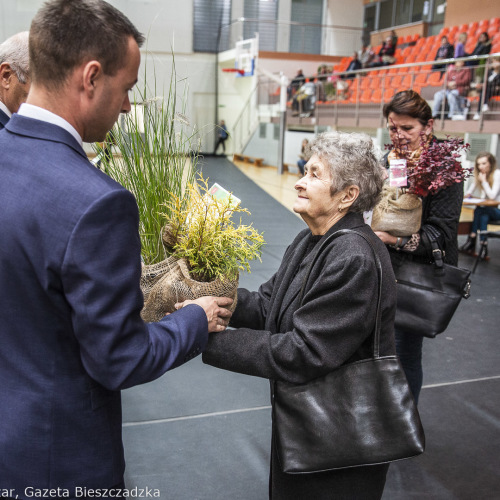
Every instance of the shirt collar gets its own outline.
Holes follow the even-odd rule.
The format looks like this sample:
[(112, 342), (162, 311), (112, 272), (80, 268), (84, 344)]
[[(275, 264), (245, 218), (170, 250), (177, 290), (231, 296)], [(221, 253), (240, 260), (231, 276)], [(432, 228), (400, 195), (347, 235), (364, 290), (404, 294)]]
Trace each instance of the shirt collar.
[(18, 114), (24, 116), (53, 124), (62, 128), (69, 132), (77, 141), (79, 145), (83, 147), (83, 142), (81, 137), (74, 127), (71, 124), (61, 117), (43, 108), (27, 103), (23, 103), (19, 109)]
[(0, 102), (0, 110), (2, 110), (10, 119), (12, 116), (12, 114), (5, 104), (1, 101)]

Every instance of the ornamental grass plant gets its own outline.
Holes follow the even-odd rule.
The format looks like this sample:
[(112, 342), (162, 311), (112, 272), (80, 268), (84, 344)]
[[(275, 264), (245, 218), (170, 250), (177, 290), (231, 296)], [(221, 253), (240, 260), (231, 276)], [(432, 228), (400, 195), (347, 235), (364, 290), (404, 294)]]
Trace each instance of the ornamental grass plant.
[[(140, 222), (139, 228), (143, 259), (146, 264), (155, 264), (165, 259), (166, 255), (161, 238), (164, 215), (159, 212), (161, 207), (168, 212), (170, 208), (165, 204), (169, 196), (173, 195), (182, 197), (188, 184), (193, 183), (198, 157), (199, 147), (196, 130), (190, 126), (189, 121), (185, 114), (187, 86), (180, 95), (174, 65), (169, 87), (162, 97), (157, 95), (156, 82), (152, 93), (145, 82), (142, 89), (137, 90), (134, 96), (135, 104), (129, 114), (122, 116), (112, 132), (114, 155), (102, 158), (102, 169), (110, 176), (135, 195), (139, 210)], [(100, 145), (95, 145), (96, 154), (103, 151)], [(147, 94), (156, 96), (148, 99)]]

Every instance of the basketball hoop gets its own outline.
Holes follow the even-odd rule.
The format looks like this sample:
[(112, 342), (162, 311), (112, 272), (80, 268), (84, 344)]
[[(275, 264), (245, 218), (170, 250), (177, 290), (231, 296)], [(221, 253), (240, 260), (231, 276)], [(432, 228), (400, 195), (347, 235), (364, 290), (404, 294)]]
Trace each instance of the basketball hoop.
[(241, 75), (242, 75), (246, 72), (242, 69), (236, 68), (222, 68), (222, 71), (225, 72), (236, 72), (240, 74)]

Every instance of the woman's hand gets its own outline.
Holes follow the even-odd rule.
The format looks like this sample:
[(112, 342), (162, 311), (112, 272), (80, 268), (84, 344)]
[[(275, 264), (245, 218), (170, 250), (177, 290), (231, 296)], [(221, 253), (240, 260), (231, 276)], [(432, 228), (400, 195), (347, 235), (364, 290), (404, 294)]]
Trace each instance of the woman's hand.
[(386, 232), (382, 231), (375, 231), (375, 233), (381, 240), (384, 244), (389, 245), (395, 245), (397, 241), (397, 237), (394, 236)]
[(482, 183), (487, 181), (487, 176), (485, 172), (480, 172), (478, 175), (478, 180)]
[(226, 297), (219, 297), (205, 296), (194, 300), (187, 300), (181, 303), (176, 303), (175, 306), (176, 310), (190, 304), (196, 304), (200, 306), (204, 309), (207, 316), (208, 326), (208, 332), (220, 332), (226, 329), (232, 314), (226, 307), (231, 305), (233, 303), (233, 299)]

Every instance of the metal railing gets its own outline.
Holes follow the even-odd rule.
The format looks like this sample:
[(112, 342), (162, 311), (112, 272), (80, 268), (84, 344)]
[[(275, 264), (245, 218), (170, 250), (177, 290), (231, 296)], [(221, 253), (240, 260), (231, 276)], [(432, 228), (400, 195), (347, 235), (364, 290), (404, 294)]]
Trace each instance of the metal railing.
[[(433, 61), (415, 63), (397, 64), (326, 75), (310, 75), (309, 81), (315, 80), (316, 88), (313, 111), (301, 113), (294, 104), (289, 102), (289, 119), (297, 119), (301, 124), (328, 125), (337, 126), (346, 120), (356, 128), (364, 121), (370, 121), (373, 126), (384, 127), (382, 112), (384, 104), (389, 101), (396, 92), (407, 89), (413, 89), (419, 92), (432, 106), (436, 92), (447, 89), (448, 79), (448, 71), (438, 72), (431, 69)], [(484, 109), (486, 94), (483, 75), (489, 75), (492, 59), (500, 57), (500, 52), (486, 56), (473, 56), (460, 59), (476, 66), (466, 66), (473, 74), (470, 86), (466, 88), (464, 100), (470, 110), (463, 114), (463, 119), (474, 123), (473, 130), (482, 131), (485, 125), (485, 120), (500, 120), (500, 104), (495, 98), (500, 92), (500, 87), (493, 91), (493, 100), (489, 103), (489, 111)], [(451, 126), (443, 109), (435, 113), (439, 117), (435, 126), (442, 130)], [(456, 59), (439, 60), (439, 64), (448, 66), (455, 63)], [(377, 88), (372, 89), (372, 98), (367, 98), (370, 82)], [(482, 91), (477, 93), (477, 82), (483, 81)], [(339, 82), (348, 85), (345, 89), (340, 88)], [(351, 78), (341, 79), (348, 74)]]

